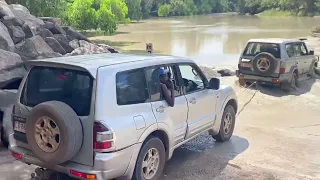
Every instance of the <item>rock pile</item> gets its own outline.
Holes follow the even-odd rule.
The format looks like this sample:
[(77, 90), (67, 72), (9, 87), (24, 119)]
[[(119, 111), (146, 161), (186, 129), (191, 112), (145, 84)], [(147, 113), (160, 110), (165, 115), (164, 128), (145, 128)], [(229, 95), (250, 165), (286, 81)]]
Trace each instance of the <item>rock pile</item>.
[(117, 53), (117, 51), (107, 45), (93, 43), (86, 37), (72, 28), (73, 27), (62, 27), (60, 21), (54, 18), (37, 18), (31, 14), (27, 8), (19, 4), (14, 4), (8, 5), (4, 0), (0, 0), (0, 81), (0, 88), (1, 88), (14, 81), (22, 78), (26, 71), (23, 65), (30, 60), (40, 59), (53, 57), (68, 56), (99, 53)]

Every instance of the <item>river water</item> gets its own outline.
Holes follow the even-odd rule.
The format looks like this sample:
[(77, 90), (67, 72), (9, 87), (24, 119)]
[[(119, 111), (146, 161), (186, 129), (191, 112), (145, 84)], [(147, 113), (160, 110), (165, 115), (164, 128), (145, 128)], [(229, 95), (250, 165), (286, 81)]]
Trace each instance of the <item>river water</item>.
[(113, 36), (96, 36), (91, 39), (101, 42), (107, 43), (123, 51), (132, 52), (145, 52), (146, 43), (153, 43), (154, 52), (192, 58), (199, 64), (210, 66), (225, 66), (236, 65), (240, 54), (249, 39), (256, 38), (295, 38), (310, 35), (311, 30), (320, 23), (320, 18), (304, 17), (268, 17), (246, 16), (220, 14), (218, 15), (210, 15), (186, 17), (176, 17), (161, 19), (156, 19), (144, 20), (140, 22), (127, 25), (120, 25), (117, 34)]

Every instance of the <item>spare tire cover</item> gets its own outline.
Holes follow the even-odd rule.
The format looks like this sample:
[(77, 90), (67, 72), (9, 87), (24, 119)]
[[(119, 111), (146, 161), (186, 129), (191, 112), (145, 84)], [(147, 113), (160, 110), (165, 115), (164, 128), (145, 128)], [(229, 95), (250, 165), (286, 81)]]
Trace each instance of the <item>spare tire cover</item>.
[(275, 71), (277, 67), (277, 61), (275, 57), (272, 54), (264, 52), (263, 53), (259, 53), (259, 54), (255, 56), (252, 62), (252, 66), (254, 71), (259, 74), (262, 75), (269, 76), (267, 75), (271, 75), (276, 72)]
[(38, 158), (44, 162), (51, 164), (60, 164), (72, 159), (79, 151), (82, 145), (83, 139), (83, 132), (81, 123), (79, 118), (73, 109), (65, 103), (57, 101), (48, 101), (40, 104), (34, 107), (28, 117), (27, 116), (26, 127), (27, 131), (26, 132), (28, 143), (33, 152)]

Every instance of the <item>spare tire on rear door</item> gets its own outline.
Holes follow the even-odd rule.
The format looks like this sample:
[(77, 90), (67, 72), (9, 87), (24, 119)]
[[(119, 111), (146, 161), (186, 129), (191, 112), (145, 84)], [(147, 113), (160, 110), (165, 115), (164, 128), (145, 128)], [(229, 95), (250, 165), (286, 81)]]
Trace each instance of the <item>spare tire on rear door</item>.
[(57, 101), (48, 101), (35, 106), (27, 118), (26, 125), (26, 132), (28, 143), (34, 154), (40, 159), (44, 162), (51, 164), (60, 164), (72, 159), (79, 151), (82, 145), (83, 139), (83, 135), (82, 126), (79, 118), (73, 109), (65, 103)]
[(275, 57), (272, 54), (264, 52), (263, 53), (259, 53), (259, 54), (255, 56), (252, 62), (252, 66), (255, 72), (259, 74), (265, 76), (269, 76), (276, 72), (275, 71), (277, 67), (277, 61)]

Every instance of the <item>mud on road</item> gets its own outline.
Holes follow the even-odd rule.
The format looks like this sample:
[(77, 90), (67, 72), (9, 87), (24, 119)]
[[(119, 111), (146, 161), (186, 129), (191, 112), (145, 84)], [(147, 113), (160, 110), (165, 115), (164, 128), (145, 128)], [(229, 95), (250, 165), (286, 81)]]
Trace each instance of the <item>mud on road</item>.
[[(300, 86), (297, 90), (290, 93), (285, 93), (277, 88), (267, 87), (259, 87), (259, 89), (245, 89), (237, 86), (235, 77), (222, 78), (222, 84), (233, 84), (238, 96), (240, 109), (247, 102), (252, 99), (238, 117), (234, 135), (231, 140), (225, 143), (217, 143), (207, 134), (202, 135), (176, 150), (172, 159), (168, 162), (164, 172), (163, 180), (223, 180), (227, 179), (246, 180), (320, 180), (320, 174), (320, 79), (311, 79), (301, 82)], [(30, 175), (34, 167), (23, 164), (15, 161), (4, 152), (0, 152), (0, 180), (11, 180), (30, 179)]]

